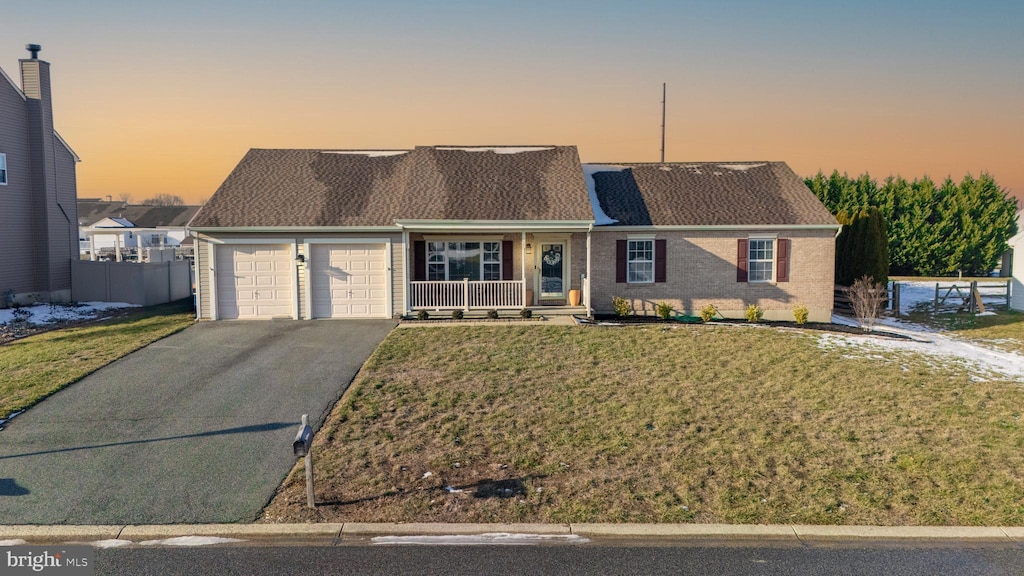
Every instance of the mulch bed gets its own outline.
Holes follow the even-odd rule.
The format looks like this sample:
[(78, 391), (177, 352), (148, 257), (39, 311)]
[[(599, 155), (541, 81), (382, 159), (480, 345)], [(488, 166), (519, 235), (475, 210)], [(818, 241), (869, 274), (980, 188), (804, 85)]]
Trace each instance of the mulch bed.
[[(841, 324), (814, 322), (809, 322), (802, 325), (792, 321), (768, 321), (762, 320), (756, 324), (776, 328), (788, 328), (800, 330), (808, 330), (904, 340), (913, 340), (908, 336), (886, 331), (877, 327), (868, 333), (859, 327)], [(593, 323), (583, 322), (592, 325), (635, 325), (639, 324), (648, 325), (686, 325), (687, 323), (671, 320), (664, 320), (656, 316), (643, 316), (635, 315), (624, 317), (609, 314), (607, 315), (595, 315)], [(716, 320), (708, 324), (727, 325), (749, 325), (749, 323), (739, 320)], [(704, 322), (697, 322), (694, 324), (701, 324)]]

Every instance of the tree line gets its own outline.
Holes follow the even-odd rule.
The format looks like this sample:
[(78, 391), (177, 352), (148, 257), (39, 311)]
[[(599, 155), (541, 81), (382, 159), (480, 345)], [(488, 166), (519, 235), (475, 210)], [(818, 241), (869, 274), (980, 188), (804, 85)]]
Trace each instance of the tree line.
[[(891, 176), (879, 184), (866, 173), (854, 178), (835, 170), (829, 177), (820, 172), (805, 180), (806, 184), (841, 223), (849, 224), (859, 217), (869, 218), (870, 209), (876, 209), (884, 225), (883, 235), (887, 241), (874, 241), (874, 254), (864, 254), (863, 246), (859, 251), (862, 256), (875, 262), (881, 257), (877, 250), (887, 250), (889, 274), (943, 276), (961, 272), (967, 275), (986, 275), (999, 265), (1002, 254), (1008, 249), (1007, 240), (1017, 232), (1015, 217), (1018, 210), (1016, 200), (986, 172), (977, 178), (967, 175), (958, 183), (948, 178), (938, 185), (927, 176), (909, 181), (900, 176)], [(840, 270), (837, 252), (837, 275)], [(863, 224), (869, 229), (876, 225)]]

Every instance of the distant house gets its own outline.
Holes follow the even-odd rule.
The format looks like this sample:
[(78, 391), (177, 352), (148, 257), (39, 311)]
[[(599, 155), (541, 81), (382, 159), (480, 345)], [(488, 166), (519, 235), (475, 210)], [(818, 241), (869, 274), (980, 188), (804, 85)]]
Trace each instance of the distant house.
[(581, 165), (575, 146), (488, 147), (425, 146), (409, 150), (250, 150), (188, 226), (195, 238), (198, 316), (205, 319), (390, 317), (410, 315), (419, 310), (534, 310), (586, 314), (611, 312), (613, 296), (625, 297), (638, 314), (651, 314), (658, 302), (669, 302), (678, 313), (696, 314), (704, 304), (715, 304), (725, 316), (742, 317), (747, 304), (761, 305), (767, 319), (792, 319), (796, 303), (808, 306), (811, 320), (829, 322), (833, 301), (834, 239), (840, 225), (787, 165), (778, 162)]
[(71, 297), (71, 261), (78, 257), (78, 222), (76, 200), (76, 164), (80, 159), (54, 129), (49, 63), (38, 59), (39, 46), (28, 45), (32, 57), (20, 60), (21, 89), (0, 68), (0, 80), (0, 307), (16, 303), (69, 301)]
[(134, 205), (97, 199), (80, 199), (78, 203), (80, 254), (94, 261), (99, 255), (111, 256), (119, 260), (122, 251), (135, 251), (142, 248), (180, 247), (187, 236), (186, 225), (198, 210), (200, 206), (166, 206)]
[[(1008, 241), (1012, 255), (1012, 262), (1010, 267), (1012, 271), (1011, 292), (1010, 308), (1024, 312), (1024, 229), (1019, 228), (1019, 232)], [(1018, 217), (1018, 227), (1022, 222)]]

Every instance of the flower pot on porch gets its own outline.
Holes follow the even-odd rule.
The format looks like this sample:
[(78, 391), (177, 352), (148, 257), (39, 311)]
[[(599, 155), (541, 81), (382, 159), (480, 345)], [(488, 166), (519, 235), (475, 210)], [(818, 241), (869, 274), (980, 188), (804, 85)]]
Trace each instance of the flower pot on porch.
[(527, 307), (532, 306), (534, 301), (533, 299), (534, 291), (531, 289), (527, 289), (526, 292), (526, 299), (525, 306)]
[(571, 289), (569, 292), (569, 302), (570, 306), (575, 307), (580, 305), (581, 295), (581, 291), (578, 289)]

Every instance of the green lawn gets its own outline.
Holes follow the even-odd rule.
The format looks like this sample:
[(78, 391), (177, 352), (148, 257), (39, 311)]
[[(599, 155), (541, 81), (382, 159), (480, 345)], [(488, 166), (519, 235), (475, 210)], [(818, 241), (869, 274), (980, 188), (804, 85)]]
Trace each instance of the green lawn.
[(55, 330), (13, 341), (0, 346), (0, 419), (13, 411), (24, 409), (113, 361), (166, 336), (183, 329), (195, 322), (190, 303), (174, 303), (166, 305), (140, 309), (125, 316), (78, 327)]
[(853, 354), (823, 351), (816, 334), (762, 327), (697, 325), (606, 328), (521, 326), (397, 329), (381, 344), (337, 406), (315, 439), (318, 510), (306, 510), (301, 466), (295, 469), (264, 513), (263, 521), (645, 522), (867, 524), (892, 525), (1024, 525), (1024, 389), (1021, 382), (980, 380), (959, 367), (901, 352)]

